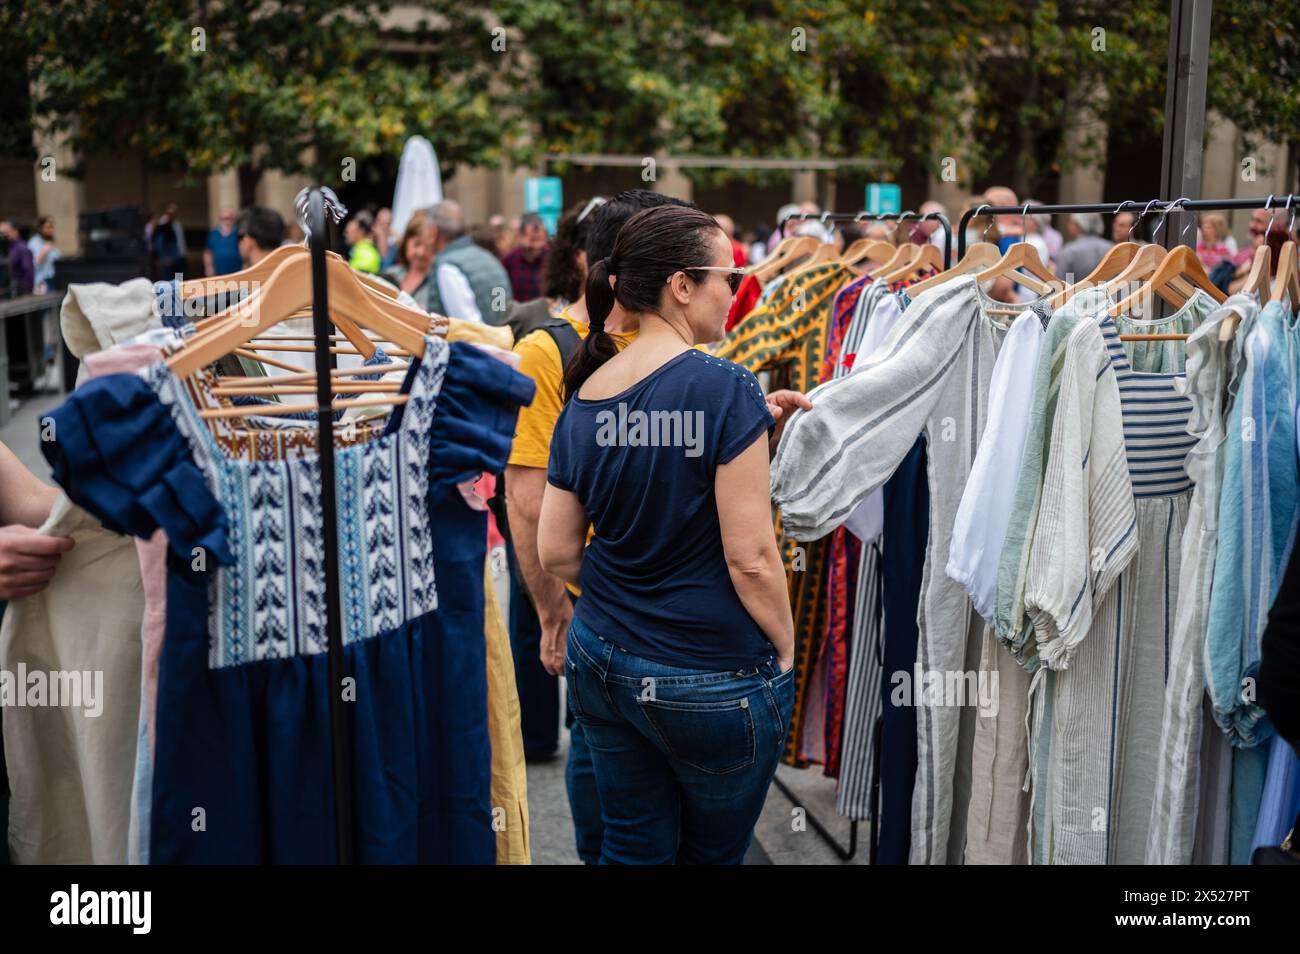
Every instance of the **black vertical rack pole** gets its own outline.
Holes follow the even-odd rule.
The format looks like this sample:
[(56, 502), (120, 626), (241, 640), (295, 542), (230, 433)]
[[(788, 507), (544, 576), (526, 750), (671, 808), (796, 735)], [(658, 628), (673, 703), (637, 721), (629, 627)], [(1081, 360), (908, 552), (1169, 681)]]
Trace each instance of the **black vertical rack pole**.
[(333, 431), (332, 361), (326, 257), (328, 238), (324, 201), (320, 189), (312, 188), (308, 197), (312, 272), (313, 323), (317, 385), (318, 444), (321, 484), (322, 535), (327, 646), (329, 706), (331, 732), (332, 772), (338, 865), (354, 864), (352, 813), (352, 760), (350, 714), (343, 702), (342, 693), (345, 670), (342, 643), (336, 486)]
[[(1170, 33), (1166, 88), (1165, 119), (1162, 150), (1161, 197), (1168, 201), (1184, 197), (1199, 197), (1201, 191), (1203, 140), (1206, 117), (1206, 94), (1212, 11), (1212, 0), (1170, 0)], [(1184, 238), (1184, 213), (1175, 213), (1168, 224), (1164, 238), (1164, 246), (1171, 250), (1179, 244), (1195, 245), (1195, 237)]]

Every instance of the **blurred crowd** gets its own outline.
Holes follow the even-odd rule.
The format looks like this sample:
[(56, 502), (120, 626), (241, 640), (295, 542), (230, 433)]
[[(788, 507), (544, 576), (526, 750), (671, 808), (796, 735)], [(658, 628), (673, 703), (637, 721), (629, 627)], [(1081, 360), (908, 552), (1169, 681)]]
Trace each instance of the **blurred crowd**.
[[(553, 236), (540, 216), (531, 212), (512, 219), (496, 214), (479, 226), (468, 223), (458, 203), (448, 200), (417, 213), (395, 230), (391, 209), (360, 210), (347, 219), (343, 234), (352, 268), (387, 277), (430, 310), (458, 309), (493, 324), (503, 323), (519, 304), (547, 299), (555, 312), (578, 295), (585, 268), (573, 236), (601, 198), (578, 203), (562, 217)], [(975, 215), (967, 226), (967, 244), (990, 241), (1002, 251), (1020, 241), (1033, 245), (1043, 263), (1068, 283), (1089, 274), (1115, 242), (1146, 242), (1161, 216), (1124, 211), (1108, 216), (1091, 212), (1053, 217), (1045, 214)], [(946, 236), (938, 220), (823, 223), (821, 208), (812, 201), (781, 206), (773, 224), (759, 224), (741, 233), (731, 215), (714, 215), (732, 242), (737, 267), (761, 261), (788, 235), (813, 235), (841, 250), (861, 237), (891, 243), (935, 244), (942, 252)], [(1203, 213), (1197, 221), (1196, 250), (1212, 281), (1225, 292), (1237, 291), (1249, 271), (1256, 249), (1267, 243), (1273, 250), (1273, 264), (1284, 240), (1300, 236), (1285, 209), (1251, 211), (1247, 244), (1238, 245), (1223, 214)], [(202, 255), (204, 275), (227, 275), (254, 264), (279, 245), (302, 242), (302, 231), (270, 208), (254, 207), (241, 211), (223, 207), (208, 234)], [(8, 296), (51, 290), (58, 257), (53, 217), (43, 215), (29, 231), (10, 219), (0, 219), (0, 262), (5, 266), (0, 287)], [(153, 278), (169, 278), (184, 271), (188, 247), (175, 203), (149, 217), (143, 235)], [(483, 313), (481, 293), (457, 278), (469, 274), (464, 268), (440, 269), (434, 261), (449, 248), (499, 285), (499, 276), (485, 259), (461, 250), (471, 245), (488, 256), (508, 277), (509, 305)], [(917, 212), (945, 214), (955, 231), (964, 213), (982, 206), (1041, 205), (1033, 198), (1020, 199), (1009, 187), (996, 186), (970, 196), (954, 214), (940, 202), (924, 202)], [(1028, 292), (1002, 280), (989, 293), (1001, 300), (1014, 301)]]

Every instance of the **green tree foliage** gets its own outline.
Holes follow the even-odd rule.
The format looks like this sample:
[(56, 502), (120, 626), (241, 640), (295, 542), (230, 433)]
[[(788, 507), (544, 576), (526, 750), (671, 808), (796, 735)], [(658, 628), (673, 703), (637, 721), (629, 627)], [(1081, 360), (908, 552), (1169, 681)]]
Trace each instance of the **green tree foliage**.
[(762, 0), (709, 4), (666, 0), (499, 0), (493, 7), (514, 36), (519, 52), (508, 61), (516, 108), (533, 122), (538, 133), (525, 152), (526, 159), (548, 152), (813, 157), (864, 160), (887, 172), (903, 156), (930, 157), (952, 152), (964, 139), (960, 124), (968, 102), (959, 68), (963, 50), (948, 5), (924, 0), (909, 4), (839, 0)]
[[(362, 5), (336, 0), (282, 0), (272, 3), (136, 0), (25, 0), (20, 22), (34, 91), (33, 113), (48, 131), (72, 134), (80, 153), (139, 151), (151, 166), (179, 169), (193, 179), (215, 170), (238, 168), (245, 202), (264, 170), (303, 171), (325, 183), (338, 182), (346, 160), (397, 152), (408, 135), (429, 135), (445, 162), (494, 163), (509, 132), (490, 96), (491, 62), (481, 14), (462, 12), (454, 1), (430, 6), (431, 17), (406, 39), (416, 52), (408, 56), (389, 54), (382, 45), (389, 3)], [(431, 47), (434, 55), (421, 55), (421, 45)]]
[[(239, 168), (246, 196), (265, 169), (307, 173), (327, 183), (338, 180), (342, 159), (396, 154), (409, 134), (425, 134), (445, 165), (529, 164), (548, 153), (675, 154), (836, 158), (861, 161), (885, 179), (908, 163), (939, 176), (944, 157), (957, 157), (960, 180), (973, 186), (996, 161), (1015, 169), (1017, 192), (1043, 192), (1064, 168), (1104, 159), (1098, 136), (1064, 137), (1063, 130), (1093, 116), (1119, 135), (1158, 144), (1162, 130), (1169, 8), (1164, 0), (735, 0), (711, 3), (685, 0), (429, 0), (401, 5), (323, 0), (95, 0), (14, 0), (7, 7), (1, 49), (12, 62), (28, 61), (33, 115), (50, 129), (71, 134), (81, 153), (139, 151), (151, 165), (181, 169), (195, 179), (213, 170)], [(1208, 104), (1256, 138), (1291, 142), (1300, 116), (1294, 27), (1300, 0), (1234, 0), (1215, 4)], [(711, 183), (736, 175), (757, 183), (771, 178), (755, 173), (699, 172), (696, 180)]]
[(1296, 33), (1300, 17), (1300, 3), (1295, 0), (1233, 0), (1215, 5), (1207, 97), (1212, 107), (1238, 124), (1245, 134), (1247, 151), (1254, 148), (1262, 139), (1292, 145), (1293, 154), (1300, 136), (1300, 35)]

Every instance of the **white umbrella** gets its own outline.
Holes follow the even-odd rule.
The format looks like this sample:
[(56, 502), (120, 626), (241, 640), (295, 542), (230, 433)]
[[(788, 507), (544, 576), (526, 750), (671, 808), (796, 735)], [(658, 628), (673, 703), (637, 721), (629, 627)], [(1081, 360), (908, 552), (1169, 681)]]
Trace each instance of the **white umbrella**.
[(430, 142), (422, 136), (412, 136), (406, 142), (401, 155), (392, 205), (391, 229), (394, 234), (400, 236), (404, 231), (413, 213), (443, 200), (443, 192), (441, 178), (436, 153)]

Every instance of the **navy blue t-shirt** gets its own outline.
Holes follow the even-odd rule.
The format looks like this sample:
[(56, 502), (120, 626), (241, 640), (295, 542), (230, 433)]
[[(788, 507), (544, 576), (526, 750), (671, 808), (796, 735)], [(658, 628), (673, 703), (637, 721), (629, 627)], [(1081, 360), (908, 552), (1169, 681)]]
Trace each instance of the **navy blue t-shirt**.
[(715, 468), (734, 459), (775, 424), (756, 378), (740, 366), (693, 349), (675, 357), (623, 393), (601, 400), (570, 399), (559, 417), (551, 440), (548, 483), (575, 494), (588, 514), (595, 534), (585, 553), (580, 579), (582, 593), (574, 613), (593, 631), (634, 654), (664, 664), (713, 672), (751, 666), (772, 654), (772, 647), (736, 595), (725, 561), (714, 491)]

